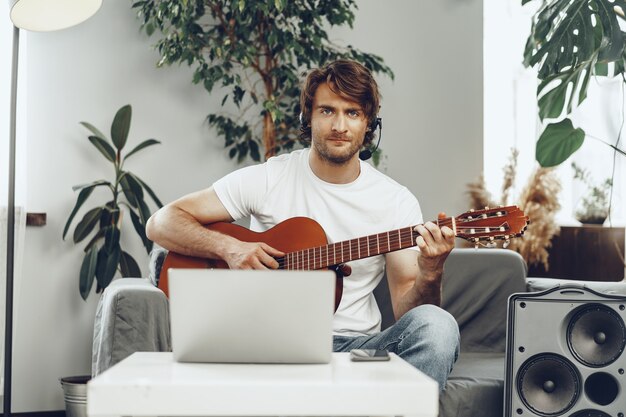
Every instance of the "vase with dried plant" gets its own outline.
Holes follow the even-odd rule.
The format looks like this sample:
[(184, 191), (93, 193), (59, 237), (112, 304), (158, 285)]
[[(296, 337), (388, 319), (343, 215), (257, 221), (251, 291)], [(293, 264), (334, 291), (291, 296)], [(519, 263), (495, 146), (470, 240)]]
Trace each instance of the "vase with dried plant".
[(609, 197), (612, 185), (612, 178), (607, 178), (599, 184), (595, 182), (587, 170), (572, 162), (571, 166), (574, 171), (574, 178), (585, 187), (585, 192), (579, 201), (576, 207), (575, 216), (577, 220), (584, 224), (595, 224), (600, 225), (604, 223), (609, 213)]
[[(551, 246), (552, 238), (559, 233), (560, 229), (554, 218), (560, 207), (558, 197), (561, 187), (559, 180), (552, 168), (537, 167), (529, 179), (518, 199), (518, 206), (529, 217), (530, 222), (523, 239), (513, 240), (508, 248), (517, 251), (529, 265), (542, 264), (547, 271), (549, 267), (549, 254), (548, 250)], [(507, 205), (516, 180), (518, 150), (513, 149), (508, 162), (504, 168), (504, 177), (501, 200), (497, 202), (486, 188), (484, 180), (482, 176), (475, 182), (468, 184), (468, 192), (470, 199), (470, 203), (473, 208), (483, 208), (487, 206)]]

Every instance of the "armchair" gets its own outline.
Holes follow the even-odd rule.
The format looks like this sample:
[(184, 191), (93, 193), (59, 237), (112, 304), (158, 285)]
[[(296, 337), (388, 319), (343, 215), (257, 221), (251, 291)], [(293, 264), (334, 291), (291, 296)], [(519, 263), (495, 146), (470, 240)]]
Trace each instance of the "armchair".
[[(567, 281), (542, 278), (527, 278), (526, 264), (518, 253), (503, 249), (474, 249), (456, 248), (446, 260), (443, 282), (442, 307), (455, 317), (459, 325), (461, 336), (461, 353), (449, 378), (446, 389), (440, 397), (440, 417), (447, 417), (497, 417), (503, 416), (503, 391), (504, 387), (507, 303), (509, 296), (514, 293), (547, 289)], [(116, 279), (105, 291), (99, 302), (95, 320), (92, 362), (92, 375), (97, 375), (135, 351), (171, 351), (168, 302), (163, 293), (154, 286), (165, 252), (161, 250), (153, 252), (149, 278)], [(375, 294), (383, 319), (383, 329), (393, 323), (393, 315), (386, 280), (382, 280)], [(626, 282), (613, 283), (592, 283), (595, 290), (626, 294)]]

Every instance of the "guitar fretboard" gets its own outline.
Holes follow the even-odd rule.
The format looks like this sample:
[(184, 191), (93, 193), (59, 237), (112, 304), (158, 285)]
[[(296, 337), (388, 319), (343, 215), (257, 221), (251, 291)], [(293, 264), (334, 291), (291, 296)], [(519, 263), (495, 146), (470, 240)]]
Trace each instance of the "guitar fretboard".
[[(415, 225), (404, 228), (326, 245), (288, 253), (284, 257), (276, 258), (279, 263), (279, 269), (298, 270), (316, 270), (348, 262), (416, 246), (415, 238), (420, 234), (414, 231)], [(453, 218), (444, 218), (436, 222), (440, 227), (453, 225)]]

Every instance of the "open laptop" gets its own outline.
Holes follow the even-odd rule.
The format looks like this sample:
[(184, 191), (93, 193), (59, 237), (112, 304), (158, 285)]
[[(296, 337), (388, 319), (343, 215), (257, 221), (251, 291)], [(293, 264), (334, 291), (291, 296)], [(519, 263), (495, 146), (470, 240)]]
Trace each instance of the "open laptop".
[(335, 274), (331, 271), (243, 270), (213, 269), (170, 269), (168, 273), (172, 346), (174, 359), (181, 362), (246, 363), (330, 363), (332, 350), (332, 324), (334, 308)]

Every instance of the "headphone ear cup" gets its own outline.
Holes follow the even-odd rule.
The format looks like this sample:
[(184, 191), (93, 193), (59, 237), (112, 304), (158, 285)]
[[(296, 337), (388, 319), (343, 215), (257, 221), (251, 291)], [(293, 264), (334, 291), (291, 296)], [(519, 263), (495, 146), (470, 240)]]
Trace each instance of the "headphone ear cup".
[(370, 124), (368, 127), (368, 131), (374, 131), (381, 125), (382, 119), (379, 117), (375, 117), (370, 123)]

